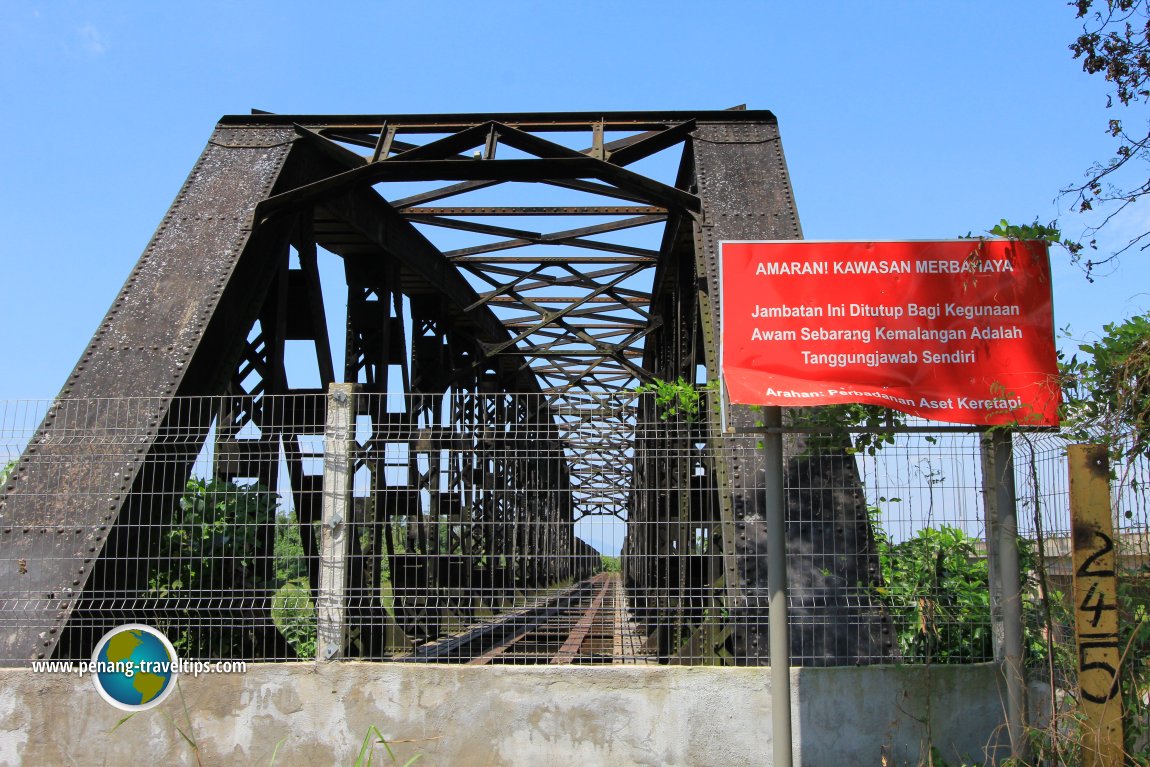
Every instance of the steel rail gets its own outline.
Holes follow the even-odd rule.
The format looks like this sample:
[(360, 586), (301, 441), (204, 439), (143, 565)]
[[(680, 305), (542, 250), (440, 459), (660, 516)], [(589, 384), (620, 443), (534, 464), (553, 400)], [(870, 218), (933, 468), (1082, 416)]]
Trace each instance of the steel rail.
[(569, 634), (562, 646), (549, 662), (552, 665), (571, 663), (580, 654), (580, 650), (591, 631), (605, 600), (608, 590), (614, 587), (615, 581), (608, 573), (601, 573), (593, 576), (592, 581), (598, 581), (599, 588), (591, 604), (584, 612)]

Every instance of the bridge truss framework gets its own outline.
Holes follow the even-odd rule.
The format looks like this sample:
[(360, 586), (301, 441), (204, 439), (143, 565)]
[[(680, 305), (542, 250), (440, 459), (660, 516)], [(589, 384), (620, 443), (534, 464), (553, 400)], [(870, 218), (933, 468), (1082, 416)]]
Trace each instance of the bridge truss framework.
[[(576, 522), (599, 514), (627, 522), (624, 563), (628, 591), (661, 658), (686, 645), (719, 662), (758, 663), (766, 659), (766, 540), (762, 510), (762, 461), (755, 449), (714, 450), (720, 403), (710, 397), (701, 423), (658, 429), (661, 415), (648, 399), (635, 406), (634, 388), (652, 380), (700, 382), (718, 379), (718, 242), (725, 240), (800, 238), (801, 232), (775, 117), (767, 111), (734, 111), (334, 116), (257, 114), (224, 117), (0, 495), (0, 603), (20, 618), (3, 621), (0, 654), (4, 663), (82, 653), (101, 629), (119, 623), (147, 590), (148, 531), (169, 524), (192, 466), (210, 443), (217, 477), (290, 487), (305, 549), (314, 557), (324, 475), (308, 471), (304, 437), (326, 421), (326, 388), (339, 380), (357, 384), (366, 425), (354, 460), (374, 489), (359, 508), (349, 589), (366, 595), (348, 617), (362, 625), (349, 655), (385, 656), (381, 599), (373, 593), (382, 568), (421, 586), (391, 608), (407, 636), (419, 642), (436, 636), (452, 601), (428, 598), (473, 584), (516, 592), (580, 576)], [(794, 524), (788, 527), (788, 566), (800, 591), (793, 614), (792, 645), (811, 664), (879, 661), (892, 653), (881, 611), (850, 596), (877, 576), (875, 548), (853, 463), (839, 456), (810, 460), (799, 436), (788, 442)], [(329, 253), (342, 260), (347, 308), (342, 366), (335, 359), (318, 263)], [(290, 387), (291, 356), (301, 343), (314, 361), (319, 388)], [(402, 442), (409, 475), (406, 492), (387, 490), (388, 449)], [(125, 448), (114, 460), (86, 434), (113, 435)], [(726, 420), (735, 427), (753, 427), (754, 413), (731, 407)], [(77, 405), (140, 396), (136, 409)], [(265, 592), (244, 609), (268, 612), (271, 596)], [(727, 624), (702, 631), (703, 615), (721, 615)]]

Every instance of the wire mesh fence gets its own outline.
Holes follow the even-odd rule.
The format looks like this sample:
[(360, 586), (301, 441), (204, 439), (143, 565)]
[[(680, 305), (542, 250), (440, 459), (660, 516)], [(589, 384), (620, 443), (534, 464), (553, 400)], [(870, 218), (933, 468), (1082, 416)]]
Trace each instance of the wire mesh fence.
[[(522, 394), (451, 392), (441, 395), (320, 395), (0, 403), (0, 648), (7, 663), (37, 658), (87, 659), (103, 633), (127, 622), (154, 625), (188, 658), (266, 660), (361, 658), (411, 662), (764, 664), (768, 663), (764, 451), (757, 435), (724, 433), (701, 413), (670, 412), (650, 394)], [(916, 422), (912, 432), (860, 436), (792, 426), (785, 441), (786, 522), (792, 664), (845, 665), (898, 662), (947, 663), (992, 660), (1000, 634), (988, 550), (987, 453), (982, 436)], [(1069, 592), (1069, 524), (1064, 442), (1054, 433), (1015, 436), (1014, 463), (1029, 612)], [(1115, 517), (1121, 568), (1134, 575), (1147, 567), (1146, 464), (1135, 461), (1115, 468)], [(1034, 578), (1040, 538), (1047, 581), (1040, 589)]]

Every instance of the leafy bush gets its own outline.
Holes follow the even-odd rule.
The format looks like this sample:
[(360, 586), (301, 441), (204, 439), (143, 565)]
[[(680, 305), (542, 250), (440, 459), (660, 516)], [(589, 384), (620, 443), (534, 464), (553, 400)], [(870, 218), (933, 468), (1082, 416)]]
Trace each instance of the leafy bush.
[(975, 540), (958, 529), (944, 525), (938, 529), (922, 528), (915, 537), (894, 545), (881, 534), (878, 541), (883, 584), (875, 589), (895, 622), (901, 654), (909, 661), (925, 660), (932, 662), (977, 662), (993, 656), (993, 635), (991, 627), (989, 578), (986, 560), (977, 549)]
[(274, 576), (268, 572), (268, 541), (265, 535), (268, 526), (274, 523), (278, 498), (274, 493), (257, 484), (241, 486), (222, 480), (207, 481), (194, 478), (188, 482), (171, 525), (162, 535), (159, 548), (159, 563), (150, 574), (147, 588), (150, 596), (177, 600), (180, 607), (165, 612), (160, 625), (181, 655), (192, 657), (258, 657), (260, 648), (254, 627), (237, 626), (223, 614), (213, 617), (206, 613), (210, 606), (240, 595), (265, 594), (276, 587)]
[(308, 580), (304, 577), (287, 582), (277, 590), (273, 598), (272, 615), (276, 628), (301, 659), (316, 658), (317, 632), (316, 614)]

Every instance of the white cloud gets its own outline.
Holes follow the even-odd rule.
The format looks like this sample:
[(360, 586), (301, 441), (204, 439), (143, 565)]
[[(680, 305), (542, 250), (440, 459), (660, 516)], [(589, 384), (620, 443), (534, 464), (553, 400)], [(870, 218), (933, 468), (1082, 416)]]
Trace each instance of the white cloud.
[(93, 25), (87, 24), (76, 29), (82, 50), (93, 55), (103, 55), (110, 47), (106, 42), (97, 28)]

